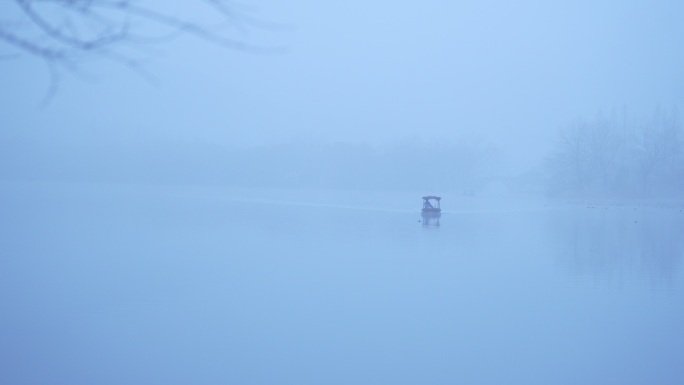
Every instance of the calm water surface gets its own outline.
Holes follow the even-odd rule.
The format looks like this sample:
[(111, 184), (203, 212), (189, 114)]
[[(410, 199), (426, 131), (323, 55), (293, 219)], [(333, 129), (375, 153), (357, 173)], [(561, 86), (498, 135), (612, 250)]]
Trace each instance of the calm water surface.
[(681, 268), (684, 245), (684, 213), (681, 206), (567, 204), (540, 200), (445, 196), (439, 226), (427, 226), (419, 217), (420, 194), (331, 192), (256, 191), (200, 188), (3, 183), (0, 192), (0, 384), (680, 384), (684, 383), (684, 285)]

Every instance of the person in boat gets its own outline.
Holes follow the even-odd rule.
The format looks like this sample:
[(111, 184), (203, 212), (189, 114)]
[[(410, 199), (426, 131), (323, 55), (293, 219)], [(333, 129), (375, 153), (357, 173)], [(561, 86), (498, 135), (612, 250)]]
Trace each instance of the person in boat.
[(424, 208), (428, 209), (429, 208), (433, 208), (432, 204), (430, 202), (428, 199), (425, 199), (424, 202)]

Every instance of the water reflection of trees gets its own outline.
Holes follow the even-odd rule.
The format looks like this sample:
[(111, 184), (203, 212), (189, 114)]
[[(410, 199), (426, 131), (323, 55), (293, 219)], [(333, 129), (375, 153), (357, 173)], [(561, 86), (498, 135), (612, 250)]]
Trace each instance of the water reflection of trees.
[(589, 277), (601, 281), (617, 282), (634, 279), (646, 280), (658, 285), (671, 283), (676, 276), (678, 265), (684, 252), (684, 214), (678, 209), (590, 207), (554, 216), (548, 229), (552, 232), (553, 247), (559, 249), (561, 265), (573, 275), (579, 278)]

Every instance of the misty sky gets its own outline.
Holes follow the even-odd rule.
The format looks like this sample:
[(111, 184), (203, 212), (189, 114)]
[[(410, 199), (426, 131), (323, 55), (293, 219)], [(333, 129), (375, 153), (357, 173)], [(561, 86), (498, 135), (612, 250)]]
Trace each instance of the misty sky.
[[(55, 97), (47, 107), (38, 107), (50, 82), (43, 62), (28, 56), (0, 61), (0, 122), (1, 136), (73, 143), (144, 142), (214, 143), (224, 145), (250, 145), (294, 140), (364, 142), (384, 145), (421, 138), (456, 141), (465, 136), (478, 135), (502, 149), (505, 158), (519, 170), (531, 167), (548, 152), (556, 131), (578, 117), (591, 118), (600, 112), (624, 111), (633, 116), (647, 115), (657, 107), (684, 106), (684, 3), (677, 1), (465, 1), (456, 2), (431, 0), (419, 2), (361, 1), (331, 2), (258, 0), (248, 2), (257, 18), (283, 24), (280, 29), (235, 31), (245, 42), (287, 48), (287, 53), (268, 55), (234, 52), (188, 37), (154, 47), (158, 53), (146, 59), (147, 68), (157, 79), (156, 86), (123, 67), (93, 57), (83, 62), (84, 77), (65, 76)], [(173, 11), (191, 14), (195, 6), (187, 2), (186, 8)], [(5, 45), (0, 53), (13, 53)]]

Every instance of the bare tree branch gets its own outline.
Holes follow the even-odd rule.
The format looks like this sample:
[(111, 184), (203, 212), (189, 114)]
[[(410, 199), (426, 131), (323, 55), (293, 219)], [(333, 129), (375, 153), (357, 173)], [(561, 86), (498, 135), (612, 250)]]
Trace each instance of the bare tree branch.
[[(147, 0), (11, 0), (2, 6), (11, 10), (0, 16), (0, 48), (11, 49), (8, 54), (0, 51), (0, 59), (21, 52), (41, 59), (47, 64), (51, 80), (47, 99), (51, 98), (63, 72), (78, 74), (80, 59), (89, 56), (100, 57), (129, 68), (148, 80), (152, 80), (152, 76), (143, 69), (142, 59), (150, 56), (151, 47), (170, 41), (182, 35), (187, 35), (214, 45), (238, 52), (276, 54), (284, 51), (280, 48), (249, 44), (242, 38), (235, 38), (219, 28), (162, 10)], [(269, 23), (261, 23), (226, 0), (205, 0), (195, 3), (194, 7), (202, 9), (225, 26), (229, 25), (245, 32), (247, 26), (258, 28), (270, 28)]]

